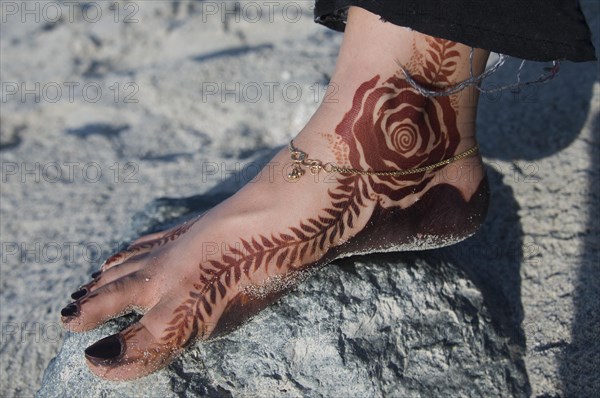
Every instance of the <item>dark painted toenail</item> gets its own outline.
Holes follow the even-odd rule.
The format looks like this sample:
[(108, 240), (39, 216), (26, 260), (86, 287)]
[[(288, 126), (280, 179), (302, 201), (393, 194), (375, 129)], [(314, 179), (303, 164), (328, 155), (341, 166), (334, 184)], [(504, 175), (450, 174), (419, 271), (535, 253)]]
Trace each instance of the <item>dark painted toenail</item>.
[(61, 310), (61, 315), (65, 317), (68, 317), (73, 316), (78, 314), (78, 307), (74, 304), (70, 304)]
[(113, 335), (102, 339), (90, 346), (85, 350), (85, 354), (88, 359), (93, 362), (104, 361), (104, 360), (113, 359), (117, 357), (121, 354), (122, 348), (122, 344), (121, 340), (120, 335)]
[(71, 294), (71, 298), (74, 300), (77, 300), (86, 295), (88, 291), (87, 290), (86, 288), (83, 288)]
[(96, 278), (101, 274), (101, 271), (97, 271), (93, 273), (92, 272), (91, 277), (95, 279)]

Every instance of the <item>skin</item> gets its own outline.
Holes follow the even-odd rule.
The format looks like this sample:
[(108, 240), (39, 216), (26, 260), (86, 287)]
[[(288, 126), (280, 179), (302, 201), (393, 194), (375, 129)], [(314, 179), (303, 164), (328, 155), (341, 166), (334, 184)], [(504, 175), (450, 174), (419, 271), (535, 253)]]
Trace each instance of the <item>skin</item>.
[[(452, 163), (452, 178), (447, 167), (403, 177), (307, 173), (292, 183), (287, 176), (292, 162), (287, 148), (274, 157), (266, 177), (244, 187), (237, 194), (198, 218), (166, 232), (138, 239), (125, 251), (110, 257), (102, 267), (102, 273), (85, 287), (84, 294), (71, 304), (72, 314), (61, 318), (68, 329), (85, 332), (116, 316), (135, 309), (145, 313), (140, 321), (90, 350), (86, 357), (92, 372), (107, 379), (122, 380), (143, 376), (163, 367), (194, 341), (212, 338), (231, 331), (335, 258), (359, 252), (422, 249), (450, 244), (470, 236), (484, 220), (487, 203), (487, 187), (480, 157), (476, 155)], [(377, 16), (352, 6), (334, 77), (338, 102), (324, 102), (293, 142), (313, 159), (363, 170), (398, 170), (434, 164), (474, 146), (477, 92), (471, 88), (450, 97), (423, 97), (410, 86), (399, 69), (400, 62), (422, 86), (441, 89), (469, 76), (469, 49), (465, 45), (431, 37), (380, 21)], [(478, 49), (475, 54), (474, 73), (481, 73), (488, 54)]]

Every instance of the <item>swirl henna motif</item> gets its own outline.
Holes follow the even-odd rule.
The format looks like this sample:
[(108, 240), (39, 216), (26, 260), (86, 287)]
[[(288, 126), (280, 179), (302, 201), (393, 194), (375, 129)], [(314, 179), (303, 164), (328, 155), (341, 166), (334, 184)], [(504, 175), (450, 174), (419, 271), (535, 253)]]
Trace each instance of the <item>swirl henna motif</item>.
[[(395, 75), (378, 87), (379, 75), (359, 87), (351, 109), (336, 129), (336, 133), (341, 136), (349, 148), (349, 160), (351, 167), (366, 170), (399, 170), (415, 168), (436, 163), (454, 155), (460, 141), (456, 113), (448, 97), (423, 97), (404, 80)], [(380, 200), (390, 204), (401, 199), (407, 195), (421, 191), (431, 178), (424, 178), (424, 173), (404, 176), (368, 176), (369, 184), (375, 194), (380, 195)]]

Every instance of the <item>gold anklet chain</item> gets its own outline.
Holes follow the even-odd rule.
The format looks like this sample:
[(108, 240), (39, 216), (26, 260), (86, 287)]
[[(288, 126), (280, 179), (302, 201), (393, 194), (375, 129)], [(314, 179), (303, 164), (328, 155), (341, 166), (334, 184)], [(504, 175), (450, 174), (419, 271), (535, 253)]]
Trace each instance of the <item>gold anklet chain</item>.
[(288, 174), (288, 178), (292, 180), (298, 180), (305, 172), (306, 167), (312, 175), (316, 175), (322, 170), (328, 173), (353, 174), (364, 175), (391, 176), (402, 176), (416, 174), (428, 171), (447, 165), (476, 153), (479, 148), (477, 145), (461, 153), (436, 163), (426, 166), (403, 170), (381, 171), (374, 171), (362, 170), (345, 167), (340, 167), (335, 164), (330, 162), (324, 163), (318, 160), (308, 159), (308, 154), (294, 147), (293, 140), (289, 143), (288, 148), (291, 153), (291, 158), (294, 163), (292, 167), (292, 171)]

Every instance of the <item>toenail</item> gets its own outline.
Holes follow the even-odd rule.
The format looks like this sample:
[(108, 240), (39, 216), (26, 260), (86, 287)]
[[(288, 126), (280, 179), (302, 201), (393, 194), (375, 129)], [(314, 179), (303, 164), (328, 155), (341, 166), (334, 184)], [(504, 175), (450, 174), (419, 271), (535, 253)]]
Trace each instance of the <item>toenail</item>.
[(114, 359), (121, 354), (123, 344), (121, 336), (118, 334), (116, 335), (112, 335), (102, 339), (90, 346), (84, 351), (87, 359), (96, 364), (102, 364), (102, 362), (110, 359)]
[(91, 277), (95, 279), (96, 278), (101, 274), (101, 271), (97, 271), (93, 273), (92, 272)]
[(71, 294), (71, 298), (74, 300), (77, 300), (81, 298), (87, 294), (88, 292), (86, 288), (83, 288)]
[(77, 305), (73, 304), (70, 304), (61, 310), (61, 315), (65, 317), (68, 317), (77, 315), (79, 312)]

